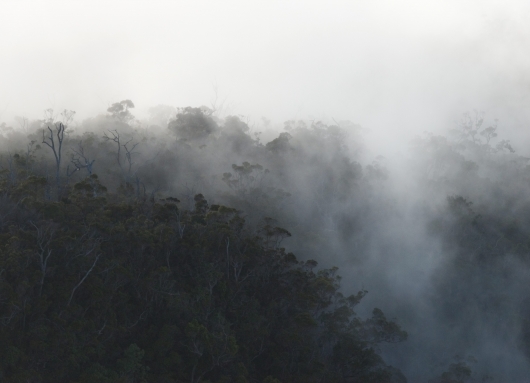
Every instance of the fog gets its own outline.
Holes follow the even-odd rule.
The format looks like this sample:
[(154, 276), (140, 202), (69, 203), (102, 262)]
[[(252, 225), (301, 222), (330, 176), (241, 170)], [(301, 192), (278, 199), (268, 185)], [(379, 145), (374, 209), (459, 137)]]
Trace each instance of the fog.
[[(113, 103), (130, 98), (135, 103), (134, 113), (147, 137), (174, 137), (148, 109), (156, 105), (212, 107), (225, 133), (179, 148), (177, 170), (160, 167), (154, 172), (144, 164), (134, 170), (151, 188), (179, 193), (203, 192), (210, 201), (257, 207), (256, 220), (264, 206), (246, 195), (242, 202), (229, 195), (220, 177), (232, 164), (259, 163), (271, 171), (269, 186), (292, 194), (274, 210), (280, 223), (294, 234), (285, 246), (303, 258), (314, 258), (323, 266), (339, 265), (345, 291), (369, 290), (358, 311), (362, 316), (379, 306), (409, 332), (408, 342), (383, 347), (381, 352), (387, 362), (401, 369), (411, 383), (435, 378), (458, 357), (472, 357), (473, 381), (524, 381), (530, 374), (527, 332), (529, 267), (521, 249), (511, 243), (529, 231), (526, 156), (530, 156), (530, 113), (527, 107), (530, 89), (530, 5), (522, 1), (399, 1), (344, 2), (270, 1), (262, 3), (231, 1), (160, 2), (101, 2), (20, 1), (7, 3), (0, 15), (0, 120), (17, 128), (16, 116), (42, 120), (44, 109), (77, 111), (73, 125), (76, 134), (94, 130), (99, 136), (112, 127), (101, 117)], [(224, 119), (236, 115), (249, 126), (248, 136), (261, 131), (263, 145), (272, 142), (284, 129), (284, 120), (305, 121), (290, 127), (290, 152), (270, 144), (251, 151), (247, 141), (235, 150), (236, 128)], [(469, 135), (455, 138), (453, 129), (460, 129), (483, 112), (484, 121), (479, 130), (496, 124), (499, 137), (487, 151), (485, 139), (478, 144)], [(146, 163), (173, 144), (145, 140), (137, 164)], [(346, 135), (308, 129), (319, 120), (327, 126), (338, 125)], [(502, 253), (504, 257), (471, 266), (471, 256)], [(122, 125), (122, 134), (138, 138), (141, 131)], [(378, 165), (388, 173), (385, 177), (370, 176), (377, 173)], [(509, 140), (508, 146), (494, 148), (501, 140)], [(462, 196), (473, 205), (466, 205), (455, 197)], [(3, 148), (7, 148), (9, 135), (4, 136)]]
[(278, 123), (294, 118), (332, 118), (357, 122), (381, 141), (447, 126), (463, 111), (475, 109), (484, 110), (510, 127), (521, 130), (528, 118), (523, 110), (528, 91), (528, 26), (529, 6), (523, 1), (448, 1), (443, 3), (431, 1), (320, 2), (274, 1), (259, 4), (239, 1), (155, 2), (110, 2), (22, 1), (7, 3), (0, 17), (0, 48), (2, 55), (0, 110), (3, 120), (11, 120), (14, 116), (41, 117), (42, 110), (47, 108), (75, 110), (80, 119), (99, 113), (116, 100), (132, 99), (143, 114), (153, 105), (210, 105), (215, 90), (231, 113), (250, 117), (253, 122), (264, 116)]

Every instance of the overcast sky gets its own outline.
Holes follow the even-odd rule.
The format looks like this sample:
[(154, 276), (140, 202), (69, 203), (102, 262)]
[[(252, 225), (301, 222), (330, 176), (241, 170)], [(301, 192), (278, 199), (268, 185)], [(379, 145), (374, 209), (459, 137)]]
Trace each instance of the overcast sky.
[(160, 104), (176, 106), (197, 106), (210, 104), (217, 86), (219, 97), (233, 114), (245, 115), (255, 122), (265, 116), (278, 123), (291, 118), (323, 118), (354, 121), (384, 138), (451, 125), (461, 113), (475, 109), (484, 110), (491, 119), (499, 118), (505, 131), (524, 133), (529, 130), (530, 38), (530, 1), (376, 1), (287, 1), (219, 1), (15, 1), (3, 0), (0, 15), (0, 121), (10, 121), (15, 115), (41, 119), (43, 110), (49, 108), (75, 110), (79, 119), (101, 113), (113, 102), (130, 98), (136, 105), (136, 115), (143, 115), (148, 107)]

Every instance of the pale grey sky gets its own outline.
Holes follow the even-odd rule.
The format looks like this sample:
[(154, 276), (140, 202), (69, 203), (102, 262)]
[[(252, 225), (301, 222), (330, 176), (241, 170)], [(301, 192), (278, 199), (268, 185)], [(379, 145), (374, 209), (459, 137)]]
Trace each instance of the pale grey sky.
[(528, 128), (530, 120), (528, 109), (530, 77), (530, 3), (526, 1), (431, 1), (427, 0), (405, 1), (270, 1), (130, 1), (19, 1), (2, 0), (0, 17), (0, 121), (9, 121), (16, 115), (39, 119), (46, 108), (76, 110), (79, 119), (101, 113), (112, 103), (127, 98), (136, 103), (138, 116), (153, 105), (196, 106), (211, 103), (214, 83), (232, 113), (245, 115), (256, 121), (265, 116), (277, 122), (292, 118), (321, 118), (350, 119), (384, 138), (447, 126), (464, 111), (483, 109), (490, 118), (500, 118), (502, 127), (521, 132)]

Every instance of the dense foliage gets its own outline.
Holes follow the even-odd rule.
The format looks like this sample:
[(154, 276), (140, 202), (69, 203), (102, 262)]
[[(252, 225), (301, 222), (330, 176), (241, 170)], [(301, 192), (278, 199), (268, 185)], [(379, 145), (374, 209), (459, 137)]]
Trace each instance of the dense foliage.
[[(51, 163), (56, 173), (45, 173), (46, 162), (36, 163), (32, 142), (26, 152), (10, 156), (0, 179), (0, 381), (13, 382), (389, 382), (405, 382), (400, 371), (386, 365), (378, 352), (378, 343), (403, 341), (408, 335), (377, 308), (368, 319), (360, 319), (353, 310), (367, 292), (346, 296), (341, 293), (337, 268), (319, 269), (315, 260), (300, 261), (281, 246), (282, 240), (292, 235), (269, 217), (253, 225), (246, 224), (242, 211), (219, 204), (209, 204), (202, 194), (194, 195), (192, 208), (182, 208), (177, 198), (161, 193), (148, 193), (131, 171), (134, 146), (120, 140), (119, 130), (107, 132), (100, 141), (118, 145), (117, 158), (119, 177), (113, 190), (106, 187), (92, 170), (93, 160), (87, 158), (90, 136), (72, 151), (71, 163), (66, 167), (56, 155)], [(253, 181), (250, 174), (263, 168), (245, 163), (232, 166), (238, 180), (225, 173), (225, 181), (245, 200)], [(58, 155), (67, 127), (61, 123), (52, 125), (42, 135), (42, 142)], [(185, 126), (198, 113), (201, 123), (208, 120), (193, 108), (174, 125), (179, 134), (191, 135)], [(108, 109), (119, 117), (116, 124), (123, 124), (131, 104), (122, 102)], [(74, 182), (71, 174), (86, 172)]]

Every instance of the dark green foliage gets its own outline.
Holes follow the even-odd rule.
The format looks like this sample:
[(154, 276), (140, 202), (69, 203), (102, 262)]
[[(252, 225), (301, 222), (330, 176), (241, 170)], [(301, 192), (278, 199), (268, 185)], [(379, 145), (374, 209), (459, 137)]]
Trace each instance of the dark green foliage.
[(187, 107), (179, 110), (175, 120), (171, 121), (168, 126), (169, 129), (176, 134), (179, 139), (186, 141), (191, 141), (203, 138), (205, 138), (218, 129), (217, 125), (211, 116), (208, 109), (200, 108)]
[[(11, 185), (5, 173), (0, 182), (2, 223), (0, 229), (0, 380), (7, 382), (200, 382), (380, 382), (401, 381), (398, 373), (386, 365), (377, 352), (377, 343), (403, 341), (407, 335), (377, 308), (370, 319), (362, 320), (352, 311), (366, 293), (342, 296), (337, 268), (316, 270), (316, 261), (301, 262), (279, 245), (291, 233), (275, 225), (273, 219), (266, 219), (258, 231), (250, 230), (238, 210), (217, 204), (209, 205), (203, 194), (194, 195), (195, 209), (188, 211), (177, 208), (178, 199), (171, 197), (149, 201), (109, 192), (94, 174), (67, 188), (60, 202), (47, 199), (43, 191), (48, 185), (46, 180), (32, 175)], [(245, 164), (233, 170), (246, 172)]]

